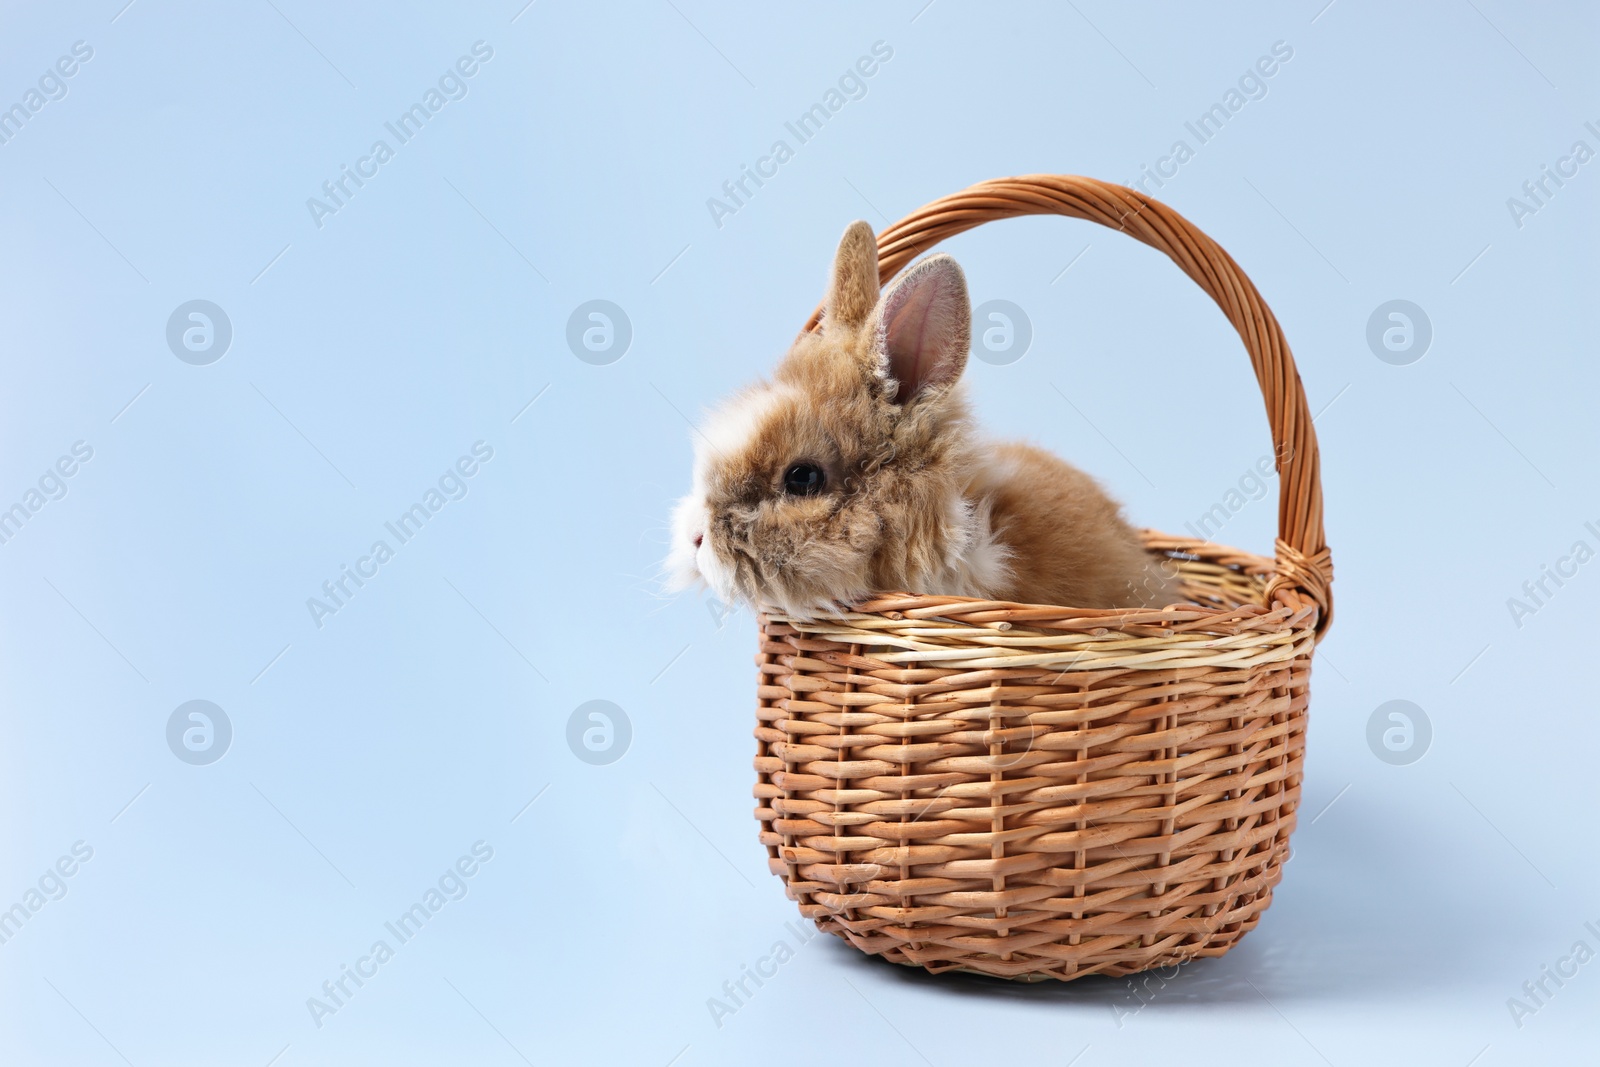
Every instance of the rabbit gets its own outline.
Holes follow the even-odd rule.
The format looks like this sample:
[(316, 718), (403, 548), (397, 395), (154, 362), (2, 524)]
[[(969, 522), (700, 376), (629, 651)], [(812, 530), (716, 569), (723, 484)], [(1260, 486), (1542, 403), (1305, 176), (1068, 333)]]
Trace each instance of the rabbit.
[(1160, 606), (1176, 599), (1177, 584), (1093, 478), (1037, 446), (996, 442), (978, 436), (961, 380), (970, 344), (971, 310), (963, 271), (947, 253), (929, 256), (907, 269), (880, 294), (877, 243), (869, 223), (857, 221), (847, 229), (837, 249), (819, 331), (800, 335), (770, 379), (745, 388), (715, 410), (698, 433), (691, 491), (674, 509), (667, 584), (678, 591), (703, 581), (720, 599), (801, 618), (836, 617), (881, 591), (895, 591), (1099, 609)]

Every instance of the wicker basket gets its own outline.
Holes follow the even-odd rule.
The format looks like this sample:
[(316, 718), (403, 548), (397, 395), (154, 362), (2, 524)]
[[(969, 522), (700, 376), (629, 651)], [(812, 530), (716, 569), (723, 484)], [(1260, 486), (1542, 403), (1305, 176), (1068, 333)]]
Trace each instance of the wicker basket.
[(803, 621), (769, 613), (760, 618), (757, 815), (770, 866), (806, 918), (870, 954), (937, 972), (958, 970), (1024, 980), (1128, 973), (1225, 952), (1257, 924), (1281, 875), (1300, 798), (1310, 669), (1314, 643), (1330, 620), (1331, 563), (1324, 543), (1317, 444), (1299, 377), (1278, 324), (1247, 277), (1221, 248), (1170, 208), (1124, 187), (1075, 176), (1030, 176), (985, 182), (932, 203), (878, 237), (884, 281), (941, 240), (987, 221), (1029, 214), (1058, 214), (1111, 226), (1169, 255), (1225, 312), (1251, 355), (1277, 449), (1281, 491), (1275, 559), (1147, 531), (1147, 543), (1179, 567), (1192, 602), (1159, 610), (1097, 610), (887, 593), (839, 621)]

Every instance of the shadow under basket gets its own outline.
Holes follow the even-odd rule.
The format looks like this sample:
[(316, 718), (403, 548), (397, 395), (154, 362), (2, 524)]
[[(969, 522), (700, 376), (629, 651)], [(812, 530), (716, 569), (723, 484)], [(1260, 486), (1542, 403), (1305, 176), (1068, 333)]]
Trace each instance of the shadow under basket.
[(1159, 609), (1098, 610), (888, 593), (837, 619), (800, 620), (769, 612), (760, 616), (756, 809), (771, 868), (808, 919), (867, 953), (937, 973), (954, 970), (1028, 981), (1125, 974), (1225, 952), (1258, 923), (1282, 874), (1300, 798), (1312, 653), (1329, 618), (1331, 566), (1323, 540), (1316, 444), (1298, 375), (1271, 313), (1228, 256), (1173, 211), (1133, 191), (1084, 178), (1038, 176), (987, 182), (925, 208), (879, 236), (885, 279), (938, 239), (992, 218), (1047, 211), (1103, 222), (1162, 249), (1214, 296), (1244, 337), (1261, 382), (1280, 460), (1279, 536), (1274, 559), (1146, 531), (1146, 546), (1179, 569), (1186, 602)]

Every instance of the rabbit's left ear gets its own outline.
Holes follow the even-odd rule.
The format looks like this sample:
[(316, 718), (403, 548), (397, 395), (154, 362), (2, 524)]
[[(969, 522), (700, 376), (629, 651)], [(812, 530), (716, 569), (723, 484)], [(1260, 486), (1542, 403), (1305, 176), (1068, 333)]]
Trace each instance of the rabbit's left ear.
[(826, 332), (838, 329), (848, 332), (859, 330), (866, 322), (879, 296), (879, 269), (876, 236), (867, 221), (858, 220), (847, 228), (838, 246), (825, 305), (823, 327)]
[(881, 371), (894, 380), (898, 387), (890, 399), (903, 406), (924, 394), (941, 392), (955, 383), (965, 368), (971, 335), (971, 309), (964, 274), (955, 260), (946, 254), (936, 254), (915, 265), (889, 287), (869, 317), (868, 326)]

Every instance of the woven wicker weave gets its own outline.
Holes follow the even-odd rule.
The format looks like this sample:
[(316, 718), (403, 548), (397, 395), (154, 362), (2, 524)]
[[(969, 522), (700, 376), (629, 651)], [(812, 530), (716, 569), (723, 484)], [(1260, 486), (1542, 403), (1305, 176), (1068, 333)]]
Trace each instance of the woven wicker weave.
[(1279, 461), (1281, 497), (1275, 559), (1147, 531), (1147, 543), (1179, 567), (1191, 602), (1160, 610), (1093, 610), (887, 593), (839, 620), (803, 621), (767, 613), (760, 618), (757, 816), (770, 865), (807, 918), (868, 953), (933, 971), (960, 970), (1024, 980), (1124, 974), (1224, 952), (1257, 923), (1281, 874), (1299, 801), (1312, 651), (1330, 616), (1331, 563), (1323, 538), (1317, 445), (1298, 373), (1277, 323), (1250, 281), (1223, 250), (1170, 208), (1121, 186), (1073, 176), (1030, 176), (985, 182), (930, 204), (879, 235), (883, 280), (945, 238), (990, 220), (1029, 214), (1059, 214), (1109, 225), (1166, 253), (1219, 304), (1247, 346), (1263, 393)]

